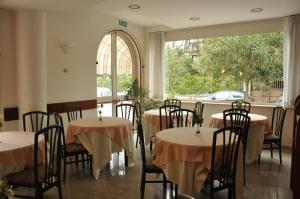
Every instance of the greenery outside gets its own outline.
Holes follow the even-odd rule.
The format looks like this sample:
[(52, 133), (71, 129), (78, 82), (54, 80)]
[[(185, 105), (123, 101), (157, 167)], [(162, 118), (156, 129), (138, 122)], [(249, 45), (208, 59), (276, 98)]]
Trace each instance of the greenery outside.
[[(254, 90), (263, 87), (271, 89), (275, 82), (282, 80), (283, 72), (283, 33), (279, 32), (257, 34), (198, 39), (197, 46), (190, 47), (191, 40), (170, 42), (166, 42), (166, 93), (167, 97), (190, 96), (204, 96), (217, 91), (236, 90), (244, 91), (248, 96), (252, 96)], [(282, 95), (282, 87), (280, 93), (276, 95)]]

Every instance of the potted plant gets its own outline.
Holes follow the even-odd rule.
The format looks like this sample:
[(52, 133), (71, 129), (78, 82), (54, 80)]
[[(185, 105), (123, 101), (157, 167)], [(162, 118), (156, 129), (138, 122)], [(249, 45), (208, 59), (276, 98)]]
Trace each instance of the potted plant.
[(0, 199), (8, 199), (8, 198), (13, 196), (14, 194), (12, 190), (8, 184), (7, 185), (7, 181), (3, 180), (0, 179)]

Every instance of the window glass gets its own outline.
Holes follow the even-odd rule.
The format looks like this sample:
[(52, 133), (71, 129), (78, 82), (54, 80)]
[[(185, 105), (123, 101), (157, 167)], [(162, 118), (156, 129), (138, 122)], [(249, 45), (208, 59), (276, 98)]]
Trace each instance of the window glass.
[(240, 100), (244, 99), (251, 102), (270, 103), (274, 103), (278, 102), (282, 95), (283, 89), (283, 33), (279, 32), (264, 33), (249, 35), (242, 35), (223, 37), (207, 38), (165, 42), (166, 54), (165, 92), (166, 97), (174, 97), (184, 99), (191, 99), (215, 101), (227, 101)]

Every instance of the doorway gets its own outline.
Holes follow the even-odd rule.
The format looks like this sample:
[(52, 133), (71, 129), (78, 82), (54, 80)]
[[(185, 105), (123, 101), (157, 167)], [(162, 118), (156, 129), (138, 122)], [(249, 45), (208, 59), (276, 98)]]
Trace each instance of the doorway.
[(97, 66), (96, 64), (97, 72), (97, 98), (98, 104), (103, 104), (102, 113), (103, 116), (115, 116), (115, 107), (118, 102), (125, 100), (128, 88), (131, 83), (136, 79), (140, 82), (140, 68), (141, 66), (140, 55), (136, 44), (130, 35), (123, 31), (119, 30), (114, 30), (105, 35), (102, 39), (99, 45), (97, 55)]

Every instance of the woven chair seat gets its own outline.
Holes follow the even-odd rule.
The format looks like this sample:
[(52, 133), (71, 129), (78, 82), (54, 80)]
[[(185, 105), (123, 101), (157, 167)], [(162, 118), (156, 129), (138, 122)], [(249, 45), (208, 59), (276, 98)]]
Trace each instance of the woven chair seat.
[[(23, 184), (35, 186), (34, 183), (34, 170), (33, 168), (29, 168), (22, 171), (16, 173), (10, 174), (5, 177), (10, 183), (23, 185)], [(38, 183), (39, 183), (43, 182), (45, 175), (45, 167), (42, 165), (41, 164), (38, 168), (39, 173), (38, 178)]]
[(83, 147), (83, 145), (79, 143), (72, 143), (70, 144), (66, 144), (66, 149), (65, 153), (68, 154), (80, 153), (84, 153), (88, 151)]

